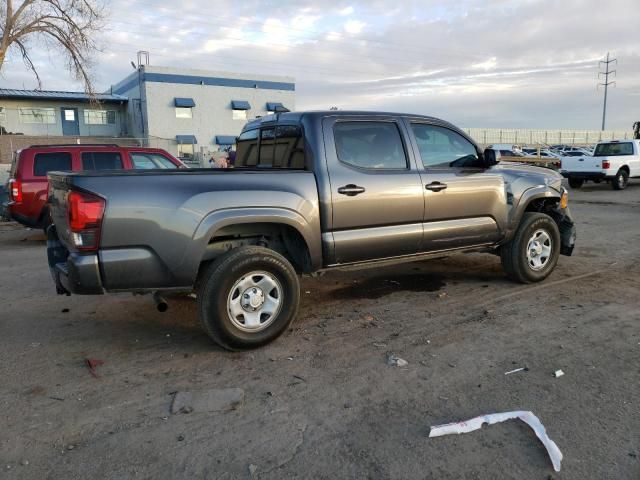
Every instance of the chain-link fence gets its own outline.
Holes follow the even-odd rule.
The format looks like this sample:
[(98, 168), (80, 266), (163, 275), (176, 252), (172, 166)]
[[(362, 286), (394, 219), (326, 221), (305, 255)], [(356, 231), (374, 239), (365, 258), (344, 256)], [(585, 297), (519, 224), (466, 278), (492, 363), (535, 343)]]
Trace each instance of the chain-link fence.
[(465, 128), (464, 131), (478, 143), (484, 145), (497, 144), (499, 143), (521, 145), (537, 145), (541, 144), (546, 145), (590, 145), (603, 140), (620, 140), (633, 139), (633, 131), (599, 131), (577, 130), (544, 130), (522, 129), (491, 129)]

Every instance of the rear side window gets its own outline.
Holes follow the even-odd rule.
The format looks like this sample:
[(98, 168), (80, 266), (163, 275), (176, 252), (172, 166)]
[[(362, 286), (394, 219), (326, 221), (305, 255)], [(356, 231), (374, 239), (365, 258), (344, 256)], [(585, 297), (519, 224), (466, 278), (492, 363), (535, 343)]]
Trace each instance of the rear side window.
[(416, 123), (411, 125), (412, 129), (414, 133), (422, 161), (425, 168), (443, 169), (450, 168), (477, 168), (481, 166), (475, 146), (461, 135), (450, 129), (434, 125)]
[(356, 167), (370, 169), (407, 169), (407, 161), (399, 129), (395, 123), (387, 122), (339, 122), (334, 125), (334, 135), (338, 159), (342, 162)]
[(34, 176), (46, 176), (49, 171), (72, 171), (72, 165), (71, 154), (67, 152), (52, 152), (50, 153), (39, 153), (34, 155)]
[(130, 155), (134, 170), (135, 169), (177, 169), (177, 166), (167, 158), (160, 154), (136, 152), (136, 153), (131, 152)]
[(114, 170), (123, 169), (123, 165), (121, 155), (117, 152), (83, 152), (81, 157), (82, 159), (82, 170)]

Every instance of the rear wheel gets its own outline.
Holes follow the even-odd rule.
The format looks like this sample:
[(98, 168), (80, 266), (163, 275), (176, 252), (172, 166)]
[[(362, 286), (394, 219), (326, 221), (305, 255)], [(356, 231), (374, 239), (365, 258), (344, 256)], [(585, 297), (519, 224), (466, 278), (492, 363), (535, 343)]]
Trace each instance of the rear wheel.
[(504, 270), (510, 279), (523, 283), (530, 283), (544, 280), (553, 270), (557, 263), (560, 251), (561, 241), (558, 227), (554, 220), (547, 215), (540, 213), (527, 212), (524, 215), (513, 239), (501, 248), (501, 258)]
[(582, 179), (573, 178), (569, 178), (568, 182), (570, 187), (576, 189), (578, 189), (582, 187), (584, 183), (584, 180)]
[(298, 277), (293, 267), (286, 258), (274, 251), (261, 247), (248, 246), (231, 250), (218, 259), (204, 271), (197, 294), (200, 320), (207, 334), (222, 347), (231, 350), (237, 350), (255, 348), (271, 342), (285, 331), (297, 314), (300, 294)]
[(612, 188), (615, 190), (622, 190), (626, 188), (628, 184), (629, 177), (629, 173), (624, 169), (620, 169), (612, 181)]

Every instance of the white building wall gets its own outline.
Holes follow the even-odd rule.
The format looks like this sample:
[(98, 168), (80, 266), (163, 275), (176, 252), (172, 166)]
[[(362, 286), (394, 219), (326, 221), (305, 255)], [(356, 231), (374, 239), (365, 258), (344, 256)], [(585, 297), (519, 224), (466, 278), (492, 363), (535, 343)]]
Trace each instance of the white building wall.
[[(202, 84), (172, 83), (145, 80), (142, 86), (142, 101), (146, 130), (151, 145), (169, 150), (172, 154), (177, 155), (178, 149), (175, 135), (193, 135), (197, 138), (196, 152), (207, 154), (219, 150), (214, 140), (217, 135), (238, 135), (245, 124), (246, 120), (234, 120), (232, 115), (231, 100), (247, 100), (252, 107), (247, 112), (247, 120), (267, 115), (266, 102), (278, 102), (290, 110), (295, 110), (295, 91), (264, 88), (251, 88), (235, 86), (223, 86)], [(154, 74), (174, 75), (180, 77), (190, 77), (227, 79), (262, 82), (294, 83), (294, 78), (257, 75), (244, 75), (221, 72), (190, 70), (145, 66), (143, 70), (144, 74)], [(176, 97), (193, 99), (195, 103), (191, 119), (177, 118), (174, 101)], [(118, 86), (114, 86), (114, 92), (129, 97), (129, 111), (134, 107), (134, 95), (140, 96), (136, 87), (128, 91), (117, 90)], [(128, 79), (128, 84), (132, 86), (132, 75)], [(126, 82), (119, 83), (121, 89)]]

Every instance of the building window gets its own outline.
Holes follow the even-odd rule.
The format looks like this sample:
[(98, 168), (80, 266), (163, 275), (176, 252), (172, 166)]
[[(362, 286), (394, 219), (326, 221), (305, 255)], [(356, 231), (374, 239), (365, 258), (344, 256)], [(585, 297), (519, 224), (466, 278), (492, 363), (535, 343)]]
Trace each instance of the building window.
[(176, 118), (180, 118), (191, 119), (192, 117), (192, 108), (190, 107), (177, 107), (175, 108), (176, 114)]
[(42, 124), (56, 124), (55, 113), (55, 108), (19, 108), (19, 117), (21, 123)]
[(194, 155), (194, 145), (192, 144), (178, 144), (178, 157), (182, 159), (184, 159), (188, 161), (193, 159)]
[(116, 125), (116, 111), (110, 110), (90, 110), (84, 109), (84, 123), (88, 125)]
[(232, 116), (233, 120), (242, 120), (246, 121), (247, 119), (247, 111), (245, 110), (238, 110), (234, 109), (233, 111), (232, 109)]

